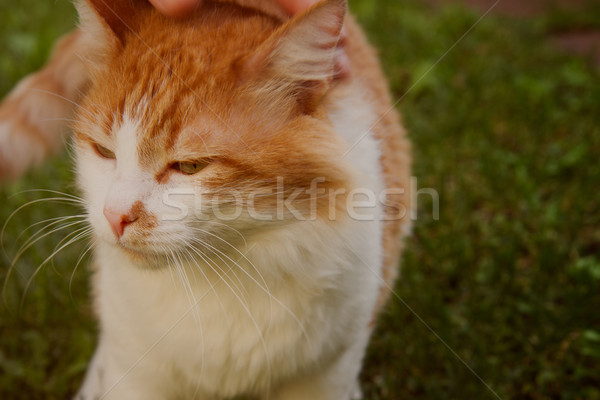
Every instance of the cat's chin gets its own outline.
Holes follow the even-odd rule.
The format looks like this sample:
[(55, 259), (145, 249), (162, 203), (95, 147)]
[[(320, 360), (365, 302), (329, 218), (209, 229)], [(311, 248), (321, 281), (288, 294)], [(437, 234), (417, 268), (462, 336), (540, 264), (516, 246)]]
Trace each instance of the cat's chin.
[(166, 255), (153, 251), (140, 249), (122, 245), (117, 245), (117, 247), (129, 260), (133, 264), (141, 268), (153, 269), (157, 269), (162, 268), (168, 263), (168, 259)]
[(119, 247), (123, 253), (127, 255), (128, 257), (134, 261), (144, 261), (151, 257), (152, 255), (142, 251), (135, 249), (130, 248), (123, 246), (119, 246)]
[(169, 259), (167, 254), (159, 251), (156, 246), (148, 245), (141, 243), (132, 243), (126, 240), (117, 241), (113, 238), (100, 236), (100, 241), (99, 241), (104, 249), (118, 257), (118, 259), (126, 260), (131, 264), (137, 267), (147, 269), (158, 269), (163, 268), (169, 264)]

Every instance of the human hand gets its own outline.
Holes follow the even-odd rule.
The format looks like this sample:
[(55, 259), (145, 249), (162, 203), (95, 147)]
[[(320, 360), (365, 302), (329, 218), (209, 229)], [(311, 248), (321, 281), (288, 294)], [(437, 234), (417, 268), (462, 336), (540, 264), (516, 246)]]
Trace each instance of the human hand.
[[(154, 7), (167, 16), (178, 17), (182, 16), (191, 11), (200, 4), (201, 0), (150, 0)], [(309, 8), (318, 2), (318, 0), (274, 0), (290, 15), (295, 15)]]
[(152, 5), (160, 12), (165, 15), (172, 17), (181, 17), (192, 11), (200, 4), (201, 0), (149, 0)]

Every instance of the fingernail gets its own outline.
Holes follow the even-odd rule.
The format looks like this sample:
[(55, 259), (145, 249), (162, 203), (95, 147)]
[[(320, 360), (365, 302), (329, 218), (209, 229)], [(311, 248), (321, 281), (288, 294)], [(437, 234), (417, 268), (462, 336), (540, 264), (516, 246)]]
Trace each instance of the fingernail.
[(158, 11), (165, 15), (172, 17), (182, 17), (192, 12), (196, 8), (198, 7), (201, 2), (200, 0), (150, 0), (150, 1)]

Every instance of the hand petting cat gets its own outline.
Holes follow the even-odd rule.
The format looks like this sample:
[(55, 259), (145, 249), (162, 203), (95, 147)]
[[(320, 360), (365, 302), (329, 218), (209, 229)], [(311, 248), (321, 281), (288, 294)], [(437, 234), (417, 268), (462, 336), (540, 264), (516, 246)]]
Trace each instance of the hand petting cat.
[[(150, 0), (156, 9), (167, 16), (178, 17), (182, 16), (196, 8), (201, 2), (201, 0)], [(275, 0), (283, 9), (291, 15), (297, 14), (307, 9), (318, 2), (318, 0)]]

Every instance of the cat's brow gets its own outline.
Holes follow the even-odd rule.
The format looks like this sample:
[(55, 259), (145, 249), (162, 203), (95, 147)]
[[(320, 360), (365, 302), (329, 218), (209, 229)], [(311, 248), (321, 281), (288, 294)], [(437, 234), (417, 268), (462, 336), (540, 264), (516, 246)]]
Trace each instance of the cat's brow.
[(90, 143), (94, 144), (99, 142), (106, 143), (112, 136), (109, 130), (106, 134), (98, 134), (97, 132), (93, 132), (88, 130), (77, 129), (74, 133), (76, 139)]
[(151, 45), (146, 42), (135, 30), (128, 26), (126, 26), (142, 45), (157, 58), (160, 63), (164, 65), (175, 78), (181, 84), (193, 94), (196, 100), (200, 103), (235, 136), (246, 146), (249, 151), (254, 152), (253, 148), (248, 144), (244, 140), (237, 131), (232, 128), (215, 110), (206, 103), (202, 98), (174, 69), (169, 66), (169, 63), (154, 50)]

